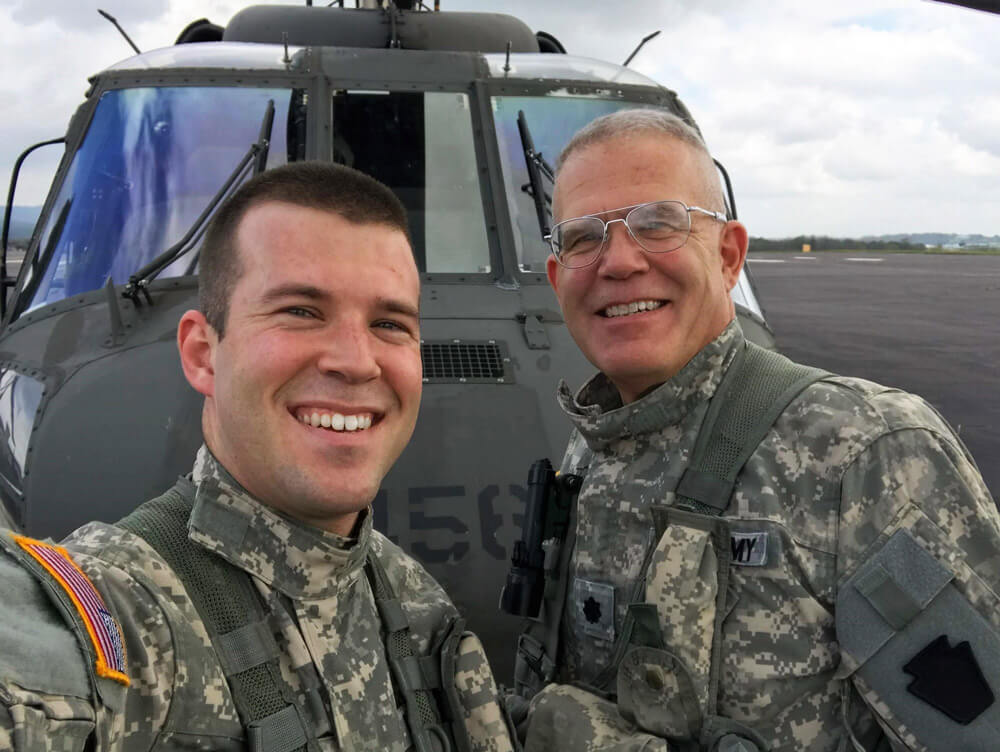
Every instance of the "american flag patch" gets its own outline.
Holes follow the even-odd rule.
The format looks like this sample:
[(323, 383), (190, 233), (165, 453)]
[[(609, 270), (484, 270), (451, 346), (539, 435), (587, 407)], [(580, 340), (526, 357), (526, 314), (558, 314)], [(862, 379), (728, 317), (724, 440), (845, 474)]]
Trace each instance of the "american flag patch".
[(80, 615), (96, 652), (96, 671), (99, 676), (109, 678), (128, 686), (130, 681), (126, 673), (126, 656), (123, 636), (120, 627), (107, 608), (105, 601), (89, 579), (72, 559), (65, 548), (22, 536), (13, 535), (15, 542), (38, 562), (59, 584), (66, 592)]

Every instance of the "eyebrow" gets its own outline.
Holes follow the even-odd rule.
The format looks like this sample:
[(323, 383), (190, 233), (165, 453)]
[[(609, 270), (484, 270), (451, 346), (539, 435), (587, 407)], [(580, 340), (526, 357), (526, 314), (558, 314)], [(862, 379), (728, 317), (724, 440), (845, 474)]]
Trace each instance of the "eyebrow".
[[(312, 285), (296, 283), (288, 283), (267, 290), (262, 296), (262, 302), (271, 303), (288, 298), (295, 298), (306, 299), (321, 302), (329, 302), (332, 298), (329, 292)], [(376, 307), (387, 312), (400, 314), (414, 318), (419, 318), (419, 306), (416, 307), (409, 303), (400, 299), (394, 298), (378, 297), (376, 301)]]
[(387, 311), (387, 312), (396, 313), (418, 319), (419, 317), (419, 306), (415, 307), (408, 303), (399, 299), (383, 298), (378, 298), (378, 307)]
[(262, 302), (269, 303), (286, 298), (293, 297), (321, 301), (325, 301), (329, 299), (330, 295), (322, 289), (311, 285), (295, 283), (288, 283), (267, 290), (261, 297)]

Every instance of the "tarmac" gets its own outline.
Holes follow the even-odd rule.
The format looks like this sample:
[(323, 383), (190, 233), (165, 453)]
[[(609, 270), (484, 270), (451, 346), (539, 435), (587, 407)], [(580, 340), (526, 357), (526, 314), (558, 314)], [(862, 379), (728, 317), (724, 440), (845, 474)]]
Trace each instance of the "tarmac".
[(782, 352), (794, 359), (841, 374), (861, 377), (920, 394), (941, 412), (970, 449), (995, 500), (1000, 498), (1000, 261), (1000, 256), (852, 253), (835, 252), (751, 254), (748, 263), (764, 311)]

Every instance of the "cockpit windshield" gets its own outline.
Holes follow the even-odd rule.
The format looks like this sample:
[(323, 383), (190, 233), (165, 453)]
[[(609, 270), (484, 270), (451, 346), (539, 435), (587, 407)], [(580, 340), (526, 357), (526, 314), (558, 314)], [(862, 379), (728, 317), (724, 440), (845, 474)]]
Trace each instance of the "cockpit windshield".
[[(69, 168), (40, 238), (39, 249), (21, 283), (30, 295), (28, 310), (101, 287), (110, 276), (116, 284), (126, 283), (131, 275), (183, 237), (257, 138), (268, 101), (274, 101), (275, 113), (267, 168), (304, 157), (306, 94), (301, 90), (269, 88), (187, 87), (143, 87), (108, 91), (100, 98), (86, 135)], [(160, 276), (177, 276), (193, 273), (197, 263), (196, 253), (188, 253), (173, 262)]]
[[(621, 109), (650, 107), (654, 105), (616, 99), (605, 99), (595, 96), (573, 96), (554, 91), (547, 96), (493, 96), (492, 106), (508, 204), (510, 211), (519, 269), (523, 272), (543, 273), (550, 250), (543, 238), (535, 199), (529, 191), (530, 180), (524, 152), (524, 146), (518, 126), (518, 114), (523, 111), (535, 153), (553, 168), (559, 154), (575, 132), (595, 118)], [(760, 305), (746, 274), (742, 274), (731, 292), (734, 302), (762, 316)], [(542, 187), (551, 200), (552, 183), (542, 180)], [(541, 197), (542, 211), (549, 211), (547, 197)], [(547, 221), (551, 227), (551, 214)]]
[[(492, 106), (508, 201), (510, 209), (519, 267), (522, 272), (544, 272), (549, 246), (543, 239), (533, 198), (523, 187), (530, 183), (517, 122), (519, 112), (523, 111), (536, 150), (553, 167), (557, 157), (574, 133), (595, 118), (622, 109), (650, 106), (635, 102), (580, 96), (549, 95), (545, 96), (493, 96)], [(551, 193), (551, 184), (545, 184), (544, 189)]]
[(491, 268), (479, 174), (473, 136), (469, 95), (455, 92), (370, 91), (342, 90), (333, 93), (333, 160), (369, 174), (390, 187), (405, 206), (418, 267), (422, 272), (471, 274), (491, 272)]

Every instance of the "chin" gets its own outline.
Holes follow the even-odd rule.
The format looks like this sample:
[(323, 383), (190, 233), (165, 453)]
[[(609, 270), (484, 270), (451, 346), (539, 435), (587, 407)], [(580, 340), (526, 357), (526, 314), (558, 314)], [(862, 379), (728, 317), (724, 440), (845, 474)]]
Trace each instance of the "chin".
[(374, 499), (380, 488), (380, 483), (369, 481), (360, 481), (356, 483), (343, 484), (338, 487), (335, 493), (328, 494), (330, 508), (339, 512), (356, 512), (365, 509)]

